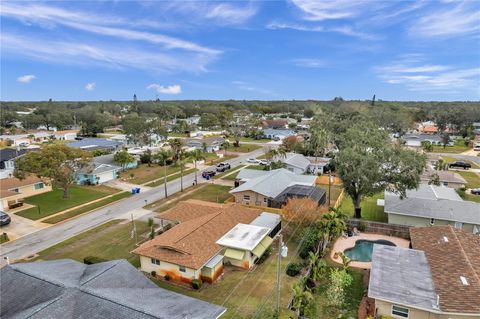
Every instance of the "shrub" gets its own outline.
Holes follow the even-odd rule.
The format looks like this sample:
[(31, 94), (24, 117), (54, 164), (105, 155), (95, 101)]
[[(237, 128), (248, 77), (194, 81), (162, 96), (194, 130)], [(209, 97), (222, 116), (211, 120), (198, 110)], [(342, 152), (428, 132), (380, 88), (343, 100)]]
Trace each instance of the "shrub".
[(302, 268), (302, 267), (300, 264), (296, 263), (289, 263), (286, 268), (286, 274), (292, 277), (293, 277), (299, 274)]
[(362, 222), (360, 222), (358, 228), (359, 231), (364, 232), (366, 229), (366, 223)]
[(192, 280), (192, 284), (191, 282), (193, 288), (196, 290), (200, 289), (202, 285), (202, 281), (197, 279)]
[(109, 261), (107, 260), (99, 257), (93, 256), (88, 256), (83, 259), (84, 264), (90, 265), (93, 264)]
[(164, 277), (164, 278), (166, 281), (170, 281), (171, 278), (170, 275), (166, 274)]
[(152, 271), (151, 274), (151, 276), (155, 278), (156, 276), (156, 271)]
[(303, 236), (303, 240), (299, 249), (299, 256), (303, 259), (307, 258), (310, 251), (315, 251), (319, 236), (319, 228), (315, 225), (311, 225), (313, 226), (310, 226), (304, 231)]

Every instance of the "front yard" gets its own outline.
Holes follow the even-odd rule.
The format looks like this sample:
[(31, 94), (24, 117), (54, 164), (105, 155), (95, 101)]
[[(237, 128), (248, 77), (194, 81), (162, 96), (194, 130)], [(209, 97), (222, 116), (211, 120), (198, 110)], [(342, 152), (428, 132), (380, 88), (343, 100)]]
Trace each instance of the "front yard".
[[(361, 213), (362, 215), (362, 219), (373, 221), (383, 222), (387, 222), (389, 217), (385, 214), (383, 206), (377, 206), (377, 199), (383, 199), (384, 197), (383, 191), (371, 197), (364, 198), (361, 205), (362, 209)], [(354, 208), (353, 203), (351, 199), (348, 195), (345, 195), (340, 205), (340, 210), (352, 218), (354, 215)]]
[(112, 188), (101, 185), (97, 186), (82, 186), (72, 185), (70, 189), (70, 198), (66, 199), (63, 198), (63, 190), (58, 188), (46, 193), (33, 196), (25, 199), (25, 203), (36, 206), (16, 213), (17, 215), (34, 220), (37, 220), (76, 206), (87, 203), (92, 201), (118, 192), (117, 189)]
[(442, 146), (433, 145), (433, 151), (431, 152), (438, 153), (461, 153), (469, 150), (470, 148), (466, 146), (463, 139), (459, 139), (459, 140), (454, 141), (454, 145), (450, 146), (445, 146), (445, 148)]
[[(146, 164), (140, 164), (137, 168), (131, 169), (120, 173), (120, 179), (133, 184), (144, 184), (156, 179), (164, 177), (164, 167), (157, 164), (152, 164), (149, 166)], [(180, 171), (180, 167), (174, 166), (167, 166), (167, 175), (173, 174)]]
[(235, 147), (232, 142), (232, 144), (227, 148), (227, 155), (229, 151), (230, 152), (245, 153), (251, 152), (258, 149), (262, 147), (263, 146), (251, 144), (242, 144), (241, 142), (239, 147)]
[(455, 171), (458, 173), (467, 181), (466, 188), (480, 188), (480, 177), (478, 173), (472, 172), (457, 170), (459, 171)]

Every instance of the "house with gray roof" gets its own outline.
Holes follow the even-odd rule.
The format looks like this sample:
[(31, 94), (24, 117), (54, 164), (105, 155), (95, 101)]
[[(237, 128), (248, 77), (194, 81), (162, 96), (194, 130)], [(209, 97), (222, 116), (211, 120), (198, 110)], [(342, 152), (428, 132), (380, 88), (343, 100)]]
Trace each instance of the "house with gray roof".
[(435, 180), (438, 176), (438, 180), (442, 186), (446, 186), (452, 188), (457, 189), (465, 186), (467, 182), (461, 175), (455, 172), (451, 171), (445, 171), (443, 170), (439, 171), (428, 168), (421, 176), (421, 184), (429, 184), (433, 180)]
[(70, 319), (68, 318), (139, 319), (165, 318), (180, 319), (188, 318), (203, 319), (218, 318), (225, 312), (225, 308), (160, 288), (125, 260), (116, 260), (92, 265), (88, 265), (72, 260), (65, 259), (60, 260), (25, 263), (20, 263), (6, 266), (0, 270), (0, 318), (53, 318)]
[(384, 202), (384, 210), (388, 217), (388, 222), (392, 224), (406, 225), (410, 226), (421, 227), (435, 225), (451, 225), (457, 228), (474, 233), (480, 233), (480, 203), (463, 200), (456, 192), (454, 188), (421, 184), (417, 190), (408, 190), (405, 198), (401, 199), (399, 195), (386, 191)]
[(225, 141), (224, 137), (218, 136), (213, 136), (215, 137), (197, 138), (192, 138), (186, 139), (185, 143), (187, 147), (196, 149), (207, 152), (214, 152), (219, 151), (222, 145)]
[[(406, 146), (413, 147), (421, 147), (421, 143), (424, 141), (430, 142), (433, 145), (443, 145), (442, 137), (438, 134), (434, 135), (430, 134), (407, 134), (402, 137), (402, 138), (405, 143)], [(453, 141), (448, 141), (450, 142), (446, 145), (453, 145)]]
[(92, 161), (89, 165), (80, 169), (75, 172), (75, 180), (76, 184), (81, 185), (96, 185), (104, 183), (112, 180), (117, 179), (118, 175), (122, 168), (116, 165), (104, 164)]
[(278, 156), (273, 160), (279, 161), (285, 164), (287, 169), (297, 174), (315, 174), (320, 173), (321, 175), (324, 171), (324, 167), (330, 162), (331, 158), (319, 157), (307, 157), (302, 154), (294, 153), (290, 152), (282, 156)]
[(235, 198), (236, 203), (250, 205), (264, 206), (271, 207), (273, 200), (290, 186), (297, 185), (301, 185), (315, 187), (315, 183), (316, 177), (307, 175), (298, 175), (286, 169), (279, 169), (268, 171), (263, 171), (246, 169), (242, 169), (237, 176), (236, 183), (237, 187), (230, 191), (230, 192)]
[(117, 141), (100, 138), (83, 138), (81, 140), (69, 143), (68, 146), (75, 148), (79, 148), (88, 151), (99, 150), (111, 152), (115, 151), (122, 147), (123, 143)]

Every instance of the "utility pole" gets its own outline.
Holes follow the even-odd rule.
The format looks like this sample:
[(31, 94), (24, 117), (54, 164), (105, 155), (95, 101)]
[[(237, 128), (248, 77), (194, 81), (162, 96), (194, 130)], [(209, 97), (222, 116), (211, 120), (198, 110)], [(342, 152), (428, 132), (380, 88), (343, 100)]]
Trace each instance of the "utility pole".
[(132, 239), (135, 238), (135, 246), (138, 242), (138, 238), (136, 228), (135, 222), (134, 224), (133, 214), (131, 214), (132, 227), (132, 231), (131, 236)]
[(278, 236), (279, 240), (278, 249), (277, 271), (277, 312), (279, 315), (280, 311), (280, 285), (281, 265), (281, 258), (283, 257), (287, 257), (288, 252), (288, 248), (284, 245), (283, 240), (283, 236), (284, 235), (280, 234)]

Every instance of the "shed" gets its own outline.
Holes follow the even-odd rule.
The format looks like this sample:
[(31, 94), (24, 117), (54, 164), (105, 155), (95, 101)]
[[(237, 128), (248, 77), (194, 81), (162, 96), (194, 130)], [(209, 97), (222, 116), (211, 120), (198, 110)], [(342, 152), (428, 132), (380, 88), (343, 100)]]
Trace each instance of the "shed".
[(281, 219), (280, 215), (272, 213), (266, 212), (262, 212), (259, 216), (250, 223), (250, 225), (252, 225), (269, 228), (272, 230), (267, 235), (272, 238), (281, 230)]

